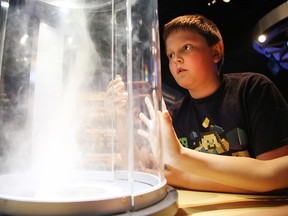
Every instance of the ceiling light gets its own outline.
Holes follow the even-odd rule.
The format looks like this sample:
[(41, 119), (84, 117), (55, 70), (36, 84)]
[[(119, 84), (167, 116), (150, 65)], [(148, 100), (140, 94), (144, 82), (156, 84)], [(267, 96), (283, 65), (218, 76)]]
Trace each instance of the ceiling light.
[[(212, 6), (211, 5), (216, 3), (217, 0), (208, 0), (208, 6)], [(222, 0), (223, 2), (228, 3), (232, 0)]]
[(257, 38), (258, 42), (262, 43), (266, 41), (267, 38), (266, 35), (262, 34), (260, 36), (259, 34), (258, 40)]

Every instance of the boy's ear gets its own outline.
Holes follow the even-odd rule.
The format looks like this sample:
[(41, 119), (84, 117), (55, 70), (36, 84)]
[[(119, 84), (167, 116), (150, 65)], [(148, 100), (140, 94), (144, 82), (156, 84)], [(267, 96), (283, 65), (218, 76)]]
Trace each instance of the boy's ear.
[(217, 63), (223, 58), (224, 50), (224, 44), (222, 42), (218, 42), (217, 44), (213, 46), (214, 50), (213, 58), (215, 63)]

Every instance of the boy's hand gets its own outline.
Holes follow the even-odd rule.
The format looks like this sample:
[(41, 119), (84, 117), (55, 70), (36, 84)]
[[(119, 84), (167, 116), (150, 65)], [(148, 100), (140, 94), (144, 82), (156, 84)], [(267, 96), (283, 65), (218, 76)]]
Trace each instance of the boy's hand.
[[(153, 101), (153, 105), (149, 97), (145, 97), (145, 103), (148, 109), (149, 114), (150, 118), (148, 118), (145, 114), (141, 112), (139, 115), (139, 117), (142, 121), (147, 127), (147, 131), (140, 129), (137, 130), (138, 134), (142, 136), (148, 140), (150, 144), (153, 154), (153, 155), (157, 157), (159, 155), (159, 151), (160, 143), (159, 144), (160, 139), (158, 139), (160, 135), (159, 124), (158, 117), (157, 112), (158, 114), (159, 108), (157, 98), (155, 90), (154, 90), (152, 94)], [(163, 99), (162, 100), (162, 109), (166, 110), (166, 106)]]
[(105, 107), (109, 117), (112, 118), (116, 113), (117, 115), (118, 116), (124, 116), (125, 114), (125, 106), (127, 105), (128, 95), (127, 91), (126, 91), (124, 82), (122, 80), (121, 76), (117, 75), (116, 75), (115, 79), (111, 81), (108, 85), (106, 93), (105, 103)]

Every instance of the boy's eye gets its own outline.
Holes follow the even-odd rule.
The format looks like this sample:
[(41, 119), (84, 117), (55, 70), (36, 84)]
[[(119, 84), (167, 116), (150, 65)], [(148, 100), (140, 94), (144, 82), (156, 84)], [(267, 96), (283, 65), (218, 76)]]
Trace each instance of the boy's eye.
[(192, 47), (192, 45), (188, 45), (190, 44), (184, 46), (185, 51), (186, 50), (190, 50)]
[(170, 60), (171, 59), (175, 56), (174, 55), (172, 52), (171, 54), (167, 54), (167, 56)]

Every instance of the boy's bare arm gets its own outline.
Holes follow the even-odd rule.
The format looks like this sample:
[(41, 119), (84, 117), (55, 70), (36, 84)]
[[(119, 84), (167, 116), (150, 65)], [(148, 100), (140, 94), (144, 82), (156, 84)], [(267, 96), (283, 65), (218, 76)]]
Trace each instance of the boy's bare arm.
[[(288, 155), (268, 160), (262, 160), (245, 157), (237, 157), (216, 155), (199, 152), (183, 147), (178, 140), (172, 125), (171, 119), (168, 111), (161, 112), (161, 120), (163, 144), (164, 162), (169, 166), (182, 171), (176, 175), (180, 182), (182, 180), (188, 185), (192, 185), (191, 183), (193, 179), (189, 178), (195, 175), (217, 182), (217, 183), (226, 185), (230, 187), (234, 187), (257, 192), (266, 192), (286, 188), (288, 188)], [(215, 190), (210, 186), (209, 186), (210, 190)], [(230, 192), (225, 190), (222, 192)], [(189, 174), (182, 174), (186, 172)]]

